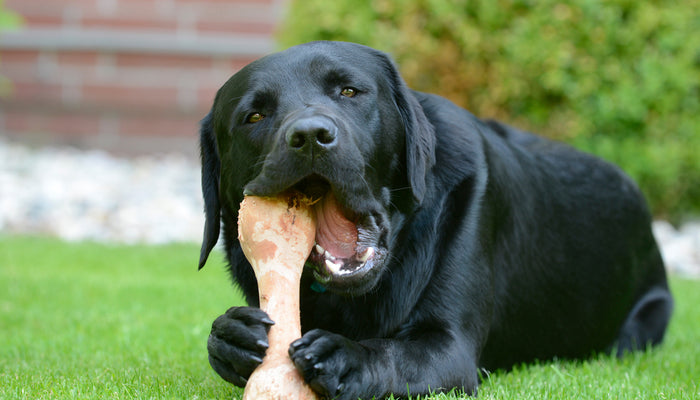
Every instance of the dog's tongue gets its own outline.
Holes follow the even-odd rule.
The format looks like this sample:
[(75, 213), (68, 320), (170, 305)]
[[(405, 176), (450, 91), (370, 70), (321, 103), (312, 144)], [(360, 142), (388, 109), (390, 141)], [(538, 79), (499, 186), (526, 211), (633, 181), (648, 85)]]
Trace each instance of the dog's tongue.
[(315, 208), (317, 221), (316, 238), (316, 243), (326, 250), (336, 258), (350, 258), (355, 254), (357, 243), (358, 232), (355, 224), (347, 219), (343, 214), (333, 194), (329, 193), (317, 203)]

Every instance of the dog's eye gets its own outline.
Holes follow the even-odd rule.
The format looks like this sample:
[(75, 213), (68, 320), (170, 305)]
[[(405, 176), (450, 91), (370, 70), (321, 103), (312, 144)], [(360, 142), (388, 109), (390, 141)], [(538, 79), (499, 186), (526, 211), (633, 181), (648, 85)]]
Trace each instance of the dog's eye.
[(355, 96), (357, 94), (357, 90), (353, 88), (349, 87), (346, 87), (342, 89), (340, 93), (342, 96), (350, 98)]
[(246, 119), (246, 122), (249, 123), (256, 123), (260, 121), (266, 117), (262, 114), (258, 112), (253, 112), (255, 113), (251, 113)]

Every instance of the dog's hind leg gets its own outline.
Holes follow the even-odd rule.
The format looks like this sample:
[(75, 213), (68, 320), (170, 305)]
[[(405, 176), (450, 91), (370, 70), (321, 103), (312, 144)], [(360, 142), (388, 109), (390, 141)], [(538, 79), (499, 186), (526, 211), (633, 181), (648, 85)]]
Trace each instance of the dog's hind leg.
[(657, 345), (662, 341), (673, 309), (673, 300), (670, 293), (666, 287), (655, 287), (644, 294), (633, 307), (622, 326), (617, 340), (611, 349), (619, 357), (623, 356), (625, 353), (645, 349), (647, 345)]

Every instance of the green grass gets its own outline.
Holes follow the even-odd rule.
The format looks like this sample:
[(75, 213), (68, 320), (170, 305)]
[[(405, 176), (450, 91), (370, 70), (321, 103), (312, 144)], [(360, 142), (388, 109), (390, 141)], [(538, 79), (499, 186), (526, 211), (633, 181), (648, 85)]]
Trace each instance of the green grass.
[[(240, 294), (231, 287), (220, 256), (215, 255), (204, 270), (197, 272), (198, 247), (193, 245), (141, 246), (118, 246), (89, 243), (67, 244), (53, 239), (0, 237), (0, 399), (175, 398), (238, 398), (241, 392), (218, 378), (207, 363), (206, 340), (212, 320), (231, 305), (242, 304)], [(662, 347), (619, 360), (605, 356), (597, 356), (585, 362), (558, 361), (522, 367), (511, 373), (492, 373), (480, 388), (480, 399), (591, 399), (604, 398), (627, 399), (700, 399), (700, 316), (696, 308), (700, 301), (700, 282), (675, 279), (671, 282), (677, 301), (676, 311), (666, 342)], [(436, 400), (462, 398), (456, 394), (431, 396)]]
[(230, 305), (242, 303), (240, 295), (232, 289), (220, 257), (214, 256), (205, 270), (197, 271), (197, 247), (193, 245), (145, 246), (114, 246), (89, 243), (67, 244), (51, 239), (0, 237), (0, 392), (0, 398), (119, 398), (231, 398), (232, 387), (218, 378), (207, 363), (206, 342), (212, 321)]

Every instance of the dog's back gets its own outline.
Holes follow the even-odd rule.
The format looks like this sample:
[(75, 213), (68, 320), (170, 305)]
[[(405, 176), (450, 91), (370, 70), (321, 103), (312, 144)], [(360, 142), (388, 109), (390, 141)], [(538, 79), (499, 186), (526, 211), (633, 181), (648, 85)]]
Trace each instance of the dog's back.
[[(596, 350), (616, 350), (619, 354), (661, 342), (672, 310), (672, 299), (667, 286), (664, 265), (651, 230), (651, 219), (644, 197), (632, 180), (614, 165), (569, 147), (490, 120), (487, 124), (493, 130), (485, 134), (486, 151), (491, 147), (500, 147), (489, 160), (491, 193), (498, 193), (493, 212), (501, 237), (497, 239), (502, 249), (496, 252), (495, 268), (504, 276), (496, 280), (496, 298), (507, 299), (507, 303), (498, 304), (494, 314), (492, 330), (482, 356), (484, 367), (507, 367), (517, 362), (554, 357), (584, 357)], [(507, 146), (509, 157), (502, 157)], [(508, 184), (508, 191), (498, 186)]]

